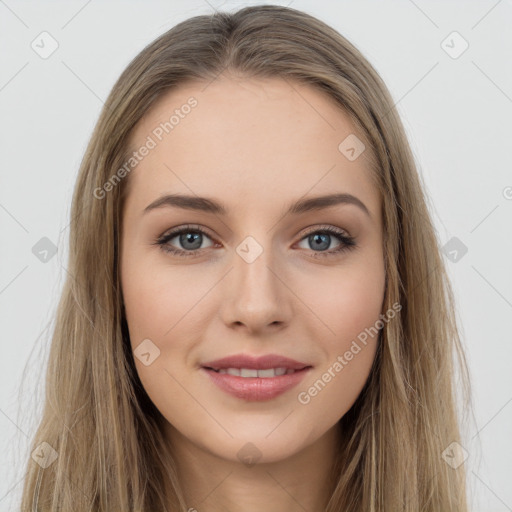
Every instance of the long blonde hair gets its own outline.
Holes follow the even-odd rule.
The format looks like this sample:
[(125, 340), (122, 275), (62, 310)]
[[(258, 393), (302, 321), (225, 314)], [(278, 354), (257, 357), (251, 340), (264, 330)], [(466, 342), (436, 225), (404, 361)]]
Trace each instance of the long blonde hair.
[(343, 434), (327, 512), (467, 512), (465, 465), (455, 468), (445, 462), (441, 454), (452, 442), (461, 442), (454, 375), (458, 367), (466, 408), (469, 401), (469, 377), (457, 325), (452, 292), (418, 172), (393, 100), (380, 77), (358, 50), (334, 29), (306, 13), (286, 7), (267, 5), (194, 17), (176, 25), (142, 50), (121, 74), (104, 105), (81, 164), (72, 202), (68, 272), (57, 311), (47, 371), (44, 411), (30, 448), (51, 447), (58, 456), (46, 469), (29, 458), (22, 497), (22, 510), (127, 511), (187, 511), (170, 447), (164, 442), (163, 418), (145, 392), (137, 376), (127, 330), (119, 276), (119, 242), (126, 177), (101, 199), (94, 195), (129, 158), (129, 137), (136, 124), (159, 98), (185, 81), (213, 80), (224, 70), (248, 77), (276, 77), (307, 84), (330, 96), (346, 111), (365, 138), (376, 161), (371, 173), (381, 193), (386, 271), (385, 312), (398, 302), (403, 307), (396, 321), (389, 322), (382, 331), (374, 364), (362, 393), (338, 424)]

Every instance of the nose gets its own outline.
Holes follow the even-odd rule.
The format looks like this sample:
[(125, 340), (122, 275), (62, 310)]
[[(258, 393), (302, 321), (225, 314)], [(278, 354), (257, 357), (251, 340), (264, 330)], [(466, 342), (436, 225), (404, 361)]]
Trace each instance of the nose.
[(293, 297), (287, 274), (273, 257), (270, 250), (264, 250), (253, 260), (245, 257), (243, 251), (233, 253), (233, 267), (224, 281), (224, 295), (221, 306), (221, 318), (228, 327), (247, 330), (248, 333), (258, 333), (262, 334), (266, 331), (274, 331), (289, 324), (292, 314), (291, 298)]

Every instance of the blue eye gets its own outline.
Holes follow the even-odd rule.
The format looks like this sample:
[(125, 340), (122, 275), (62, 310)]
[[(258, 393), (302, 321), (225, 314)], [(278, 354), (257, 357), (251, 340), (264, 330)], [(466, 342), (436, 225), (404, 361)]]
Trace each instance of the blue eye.
[[(161, 248), (165, 252), (180, 256), (196, 256), (199, 250), (203, 251), (201, 247), (204, 237), (210, 238), (204, 230), (194, 226), (184, 226), (168, 233), (159, 238), (156, 242)], [(179, 243), (184, 249), (178, 249), (172, 246), (171, 242), (175, 237)]]
[[(197, 226), (188, 225), (176, 229), (160, 237), (155, 241), (155, 245), (159, 245), (163, 251), (180, 257), (196, 256), (201, 253), (206, 249), (213, 246), (213, 243), (206, 247), (201, 247), (205, 237), (210, 240), (212, 239), (203, 229)], [(346, 234), (343, 230), (328, 225), (315, 228), (305, 235), (300, 241), (306, 240), (312, 249), (313, 258), (334, 256), (348, 250), (353, 249), (356, 245), (355, 238)], [(329, 247), (333, 238), (337, 239), (339, 243), (337, 247), (328, 251), (320, 250)], [(170, 242), (176, 239), (183, 249), (177, 248)]]
[[(316, 228), (308, 234), (301, 240), (307, 240), (307, 241), (313, 249), (312, 257), (326, 257), (336, 255), (350, 249), (354, 248), (356, 245), (355, 238), (348, 235), (343, 231), (337, 228), (330, 226), (325, 226), (320, 229)], [(333, 237), (339, 241), (339, 245), (335, 248), (328, 251), (322, 251), (316, 250), (329, 247)]]

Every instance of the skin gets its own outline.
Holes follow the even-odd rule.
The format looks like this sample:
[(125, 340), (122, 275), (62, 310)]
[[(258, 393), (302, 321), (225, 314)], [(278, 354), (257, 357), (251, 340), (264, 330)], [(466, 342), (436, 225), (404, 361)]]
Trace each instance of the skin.
[[(136, 357), (136, 368), (146, 392), (167, 421), (167, 436), (174, 450), (188, 506), (204, 511), (231, 510), (282, 512), (324, 510), (331, 490), (327, 482), (338, 436), (337, 422), (350, 409), (368, 378), (377, 346), (376, 336), (306, 405), (299, 402), (297, 393), (308, 390), (351, 345), (361, 331), (374, 325), (382, 312), (385, 282), (380, 194), (370, 178), (367, 150), (351, 162), (337, 148), (348, 135), (358, 133), (347, 115), (329, 97), (311, 87), (278, 79), (251, 79), (222, 75), (205, 88), (205, 83), (191, 82), (166, 94), (137, 125), (130, 139), (134, 148), (141, 146), (157, 125), (194, 95), (199, 103), (130, 173), (127, 199), (122, 213), (121, 280), (132, 349), (148, 338), (161, 352), (147, 367)], [(219, 389), (201, 369), (201, 363), (240, 352), (256, 356), (273, 352), (313, 365), (307, 377), (296, 387), (269, 401), (257, 402), (238, 399)], [(154, 241), (172, 229), (190, 223), (207, 230), (196, 256), (182, 257), (164, 252)], [(144, 213), (146, 206), (169, 192), (209, 197), (227, 205), (227, 216), (163, 206)], [(369, 215), (353, 204), (341, 204), (303, 214), (283, 216), (287, 205), (301, 198), (335, 193), (351, 193), (366, 205)], [(356, 247), (324, 257), (313, 258), (344, 244), (331, 234), (318, 251), (310, 237), (327, 224), (355, 238)], [(257, 241), (264, 251), (249, 265), (235, 250), (248, 235)], [(253, 465), (244, 464), (237, 455), (248, 442), (256, 447), (261, 458)], [(184, 252), (196, 246), (176, 236), (167, 244)]]

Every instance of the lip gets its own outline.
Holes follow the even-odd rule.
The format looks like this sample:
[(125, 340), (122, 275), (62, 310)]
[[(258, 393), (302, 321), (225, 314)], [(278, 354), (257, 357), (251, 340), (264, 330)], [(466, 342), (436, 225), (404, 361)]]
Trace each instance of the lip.
[[(273, 399), (298, 385), (312, 368), (312, 366), (295, 360), (274, 354), (267, 355), (256, 358), (242, 354), (220, 359), (203, 364), (201, 370), (223, 391), (237, 398), (250, 401), (264, 401)], [(241, 368), (263, 370), (277, 367), (296, 370), (294, 373), (271, 377), (241, 377), (228, 374), (222, 374), (215, 371), (219, 369), (236, 368)]]
[(283, 367), (287, 369), (300, 370), (312, 365), (310, 365), (276, 354), (270, 354), (258, 357), (254, 357), (244, 354), (237, 354), (235, 355), (226, 357), (202, 364), (202, 368), (221, 369), (233, 368), (262, 369), (268, 369), (272, 368)]

